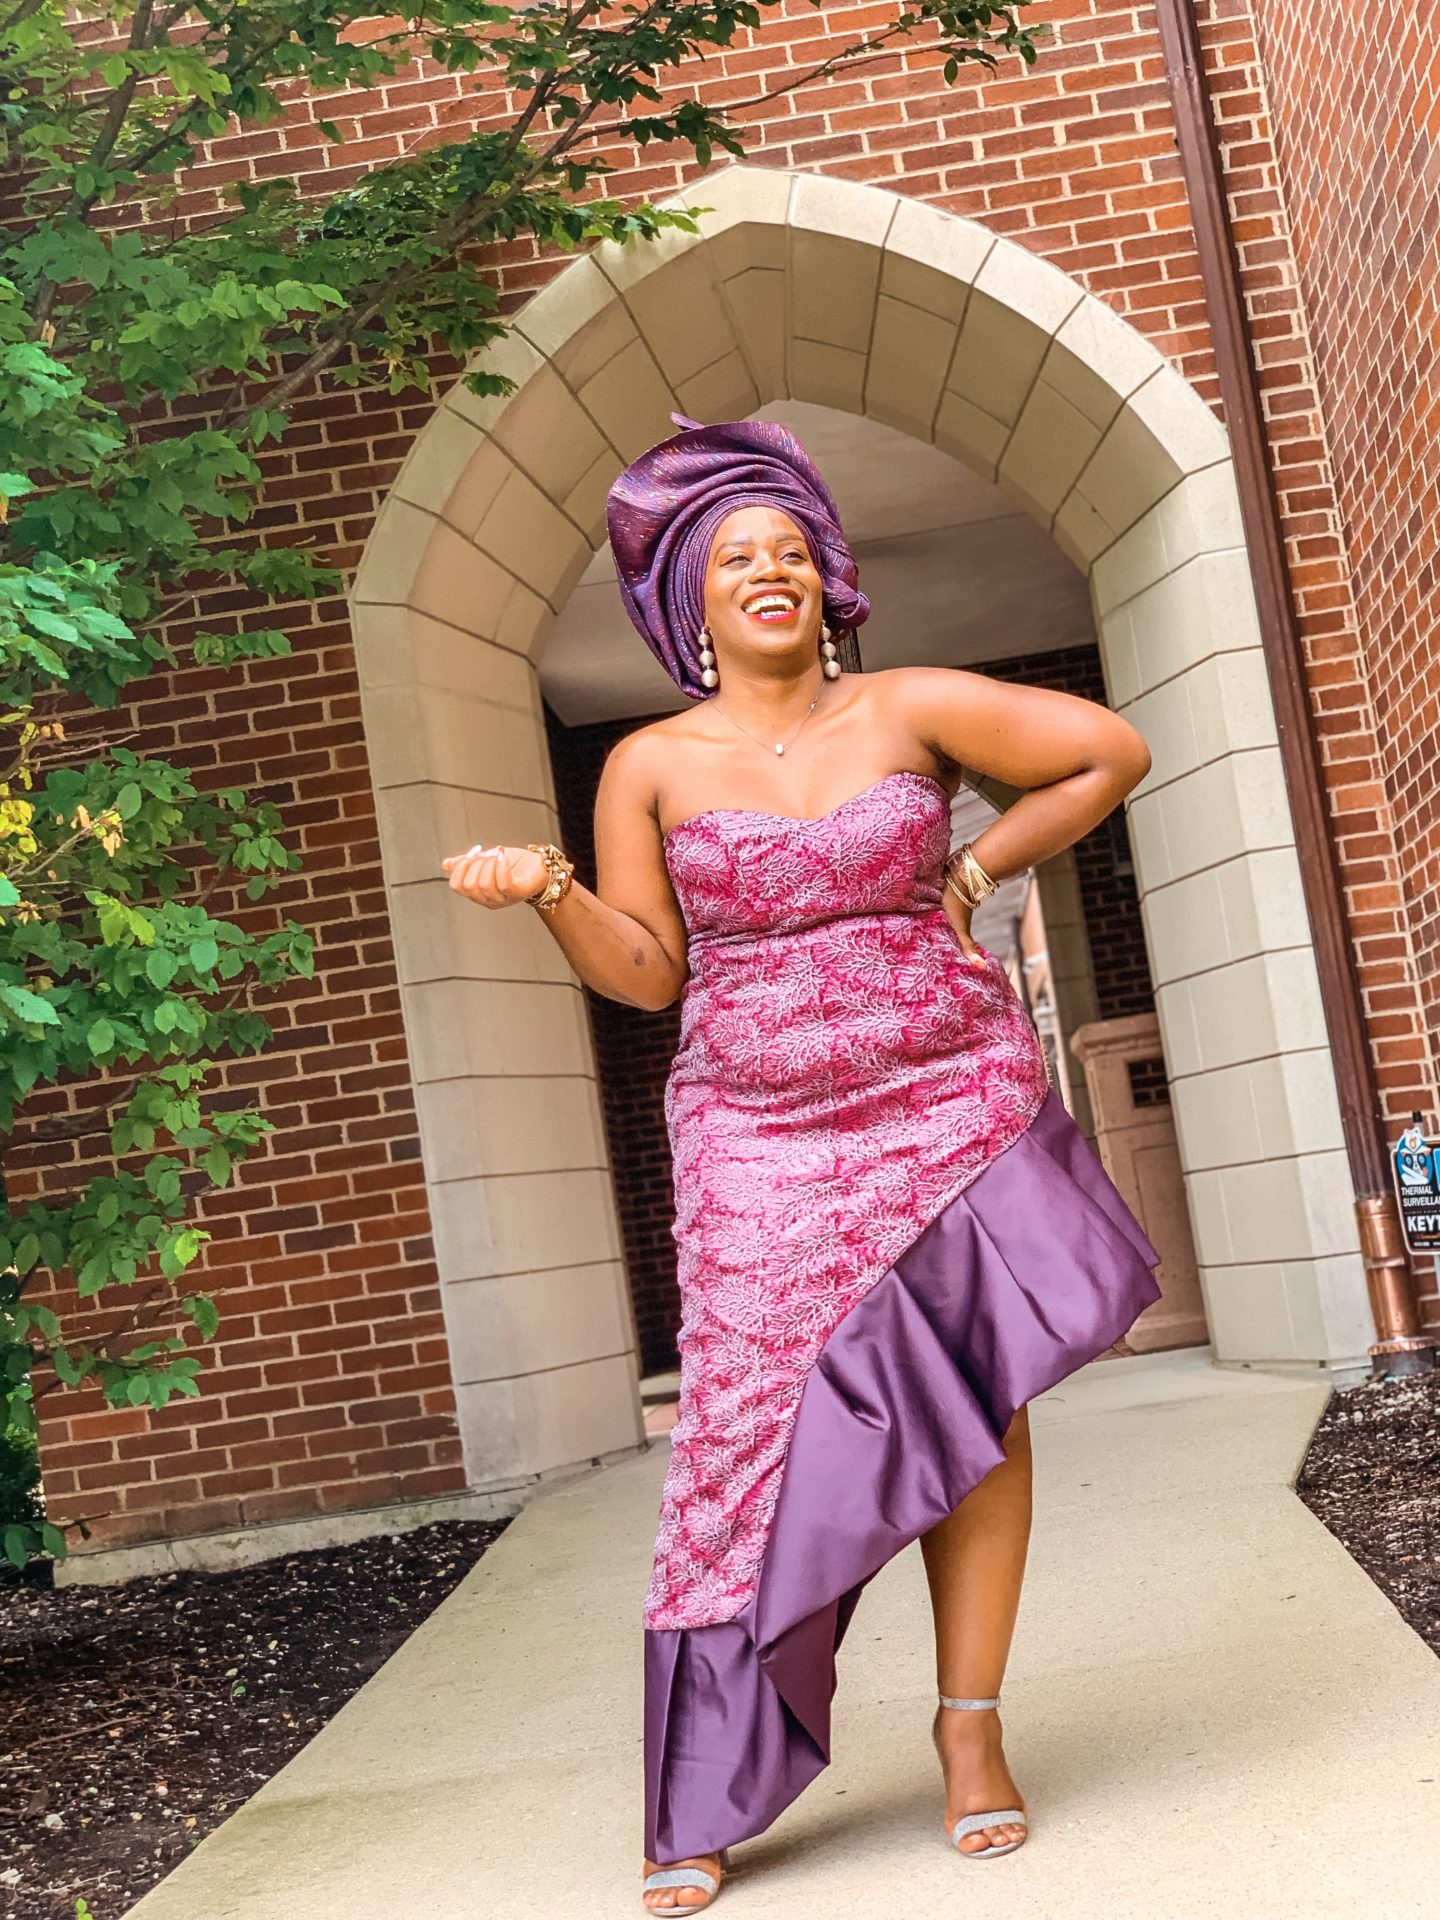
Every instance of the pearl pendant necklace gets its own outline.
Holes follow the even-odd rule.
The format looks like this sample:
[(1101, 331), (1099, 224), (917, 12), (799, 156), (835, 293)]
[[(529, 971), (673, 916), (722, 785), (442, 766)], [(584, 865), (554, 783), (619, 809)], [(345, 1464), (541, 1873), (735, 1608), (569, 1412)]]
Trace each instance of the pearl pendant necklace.
[[(801, 730), (819, 702), (821, 694), (817, 693), (796, 727), (789, 742), (773, 742), (773, 751), (776, 756), (783, 757), (787, 749), (787, 745), (793, 745)], [(715, 709), (735, 727), (762, 748), (770, 744), (762, 740), (727, 713), (719, 708)]]

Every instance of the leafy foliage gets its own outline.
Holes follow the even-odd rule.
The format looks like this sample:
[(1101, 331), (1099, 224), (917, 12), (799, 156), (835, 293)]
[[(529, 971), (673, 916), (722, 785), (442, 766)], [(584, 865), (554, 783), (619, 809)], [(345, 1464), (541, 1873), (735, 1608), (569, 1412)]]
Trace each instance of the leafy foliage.
[(40, 1475), (37, 1449), (32, 1435), (5, 1429), (0, 1431), (0, 1531), (16, 1525), (39, 1521), (41, 1514), (37, 1493)]
[[(153, 672), (286, 656), (285, 607), (335, 591), (340, 578), (313, 549), (245, 535), (262, 490), (261, 450), (285, 442), (294, 403), (318, 384), (428, 392), (437, 357), (468, 362), (465, 381), (480, 394), (507, 390), (482, 357), (505, 330), (484, 250), (523, 238), (544, 249), (646, 241), (694, 216), (608, 196), (606, 151), (671, 145), (700, 161), (743, 151), (743, 115), (768, 96), (717, 107), (676, 82), (677, 69), (764, 27), (774, 0), (540, 0), (524, 7), (432, 0), (399, 24), (349, 0), (0, 0), (0, 163), (13, 189), (0, 239), (0, 1040), (0, 1129), (13, 1134), (21, 1105), (38, 1087), (88, 1081), (72, 1131), (107, 1127), (111, 1162), (77, 1189), (16, 1204), (0, 1189), (0, 1424), (33, 1434), (36, 1400), (55, 1390), (96, 1389), (111, 1406), (156, 1408), (199, 1391), (194, 1341), (216, 1334), (215, 1304), (183, 1283), (207, 1236), (189, 1220), (195, 1194), (226, 1181), (268, 1123), (209, 1096), (222, 1059), (262, 1048), (269, 1031), (253, 997), (313, 968), (310, 936), (292, 920), (262, 937), (209, 911), (218, 885), (258, 902), (297, 863), (276, 810), (124, 747), (78, 751), (69, 744)], [(319, 198), (285, 175), (234, 185), (218, 213), (189, 189), (207, 142), (240, 130), (304, 123), (342, 152), (362, 97), (420, 59), (464, 80), (466, 115), (398, 160)], [(948, 82), (970, 63), (1035, 58), (1037, 31), (1019, 23), (1029, 1), (915, 0), (885, 25), (782, 82), (785, 91), (921, 44), (937, 52)], [(256, 610), (192, 637), (183, 659), (165, 637), (163, 617), (174, 596), (216, 589)], [(64, 1529), (36, 1513), (10, 1522), (3, 1545), (12, 1560), (65, 1549)]]

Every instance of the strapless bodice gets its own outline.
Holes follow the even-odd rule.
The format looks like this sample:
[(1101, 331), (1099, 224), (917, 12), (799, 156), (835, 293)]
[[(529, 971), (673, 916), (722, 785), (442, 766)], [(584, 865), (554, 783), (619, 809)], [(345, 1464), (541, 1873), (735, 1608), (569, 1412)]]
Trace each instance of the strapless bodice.
[(751, 809), (709, 809), (680, 822), (664, 837), (667, 864), (694, 949), (713, 936), (797, 931), (843, 915), (923, 912), (940, 905), (943, 863), (950, 847), (949, 802), (943, 786), (930, 777), (904, 769), (883, 777), (821, 817), (800, 818)]
[(903, 770), (887, 776), (820, 818), (800, 819), (749, 810), (713, 810), (683, 822), (667, 836), (667, 858), (689, 931), (687, 980), (672, 1087), (695, 1081), (741, 1096), (804, 1105), (913, 1083), (928, 1065), (951, 1062), (992, 1042), (998, 1026), (1012, 1029), (1025, 1050), (1034, 1037), (1002, 966), (982, 948), (983, 965), (965, 955), (942, 904), (943, 868), (950, 840), (949, 799), (937, 780)]

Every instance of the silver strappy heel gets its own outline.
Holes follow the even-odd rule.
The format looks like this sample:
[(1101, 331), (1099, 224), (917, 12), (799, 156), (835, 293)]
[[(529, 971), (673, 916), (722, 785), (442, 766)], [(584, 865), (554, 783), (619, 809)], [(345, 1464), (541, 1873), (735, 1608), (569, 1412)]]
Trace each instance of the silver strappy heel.
[[(950, 1844), (965, 1858), (978, 1860), (1000, 1856), (1015, 1851), (1028, 1836), (1028, 1820), (1024, 1809), (1013, 1808), (991, 1812), (982, 1812), (961, 1816), (949, 1833)], [(975, 1831), (1005, 1824), (1019, 1824), (1027, 1831), (1020, 1839), (1001, 1845), (992, 1844), (978, 1850), (962, 1850), (958, 1844), (962, 1838)], [(938, 1698), (942, 1708), (961, 1709), (987, 1709), (1000, 1705), (1000, 1696), (982, 1699), (951, 1698), (940, 1694)]]
[[(702, 1905), (676, 1904), (669, 1908), (651, 1909), (647, 1911), (679, 1915), (705, 1912), (713, 1901), (720, 1887), (720, 1878), (699, 1867), (678, 1867), (658, 1870), (645, 1877), (642, 1886), (642, 1894), (668, 1887), (693, 1887), (705, 1892), (708, 1897)], [(723, 1874), (729, 1872), (728, 1849), (722, 1849), (717, 1857)]]

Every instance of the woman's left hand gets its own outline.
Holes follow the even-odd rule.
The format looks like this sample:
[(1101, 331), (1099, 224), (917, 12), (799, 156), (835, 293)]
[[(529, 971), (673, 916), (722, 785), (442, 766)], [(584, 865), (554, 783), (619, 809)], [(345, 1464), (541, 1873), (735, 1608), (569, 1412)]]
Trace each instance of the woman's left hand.
[(943, 887), (943, 904), (965, 956), (980, 968), (987, 964), (986, 952), (972, 939), (970, 928), (973, 912), (947, 887)]

